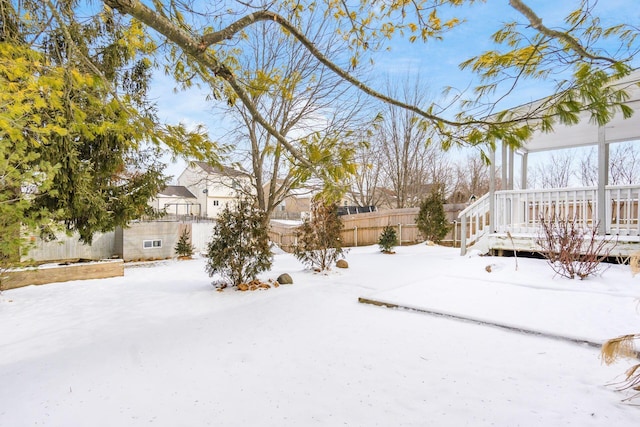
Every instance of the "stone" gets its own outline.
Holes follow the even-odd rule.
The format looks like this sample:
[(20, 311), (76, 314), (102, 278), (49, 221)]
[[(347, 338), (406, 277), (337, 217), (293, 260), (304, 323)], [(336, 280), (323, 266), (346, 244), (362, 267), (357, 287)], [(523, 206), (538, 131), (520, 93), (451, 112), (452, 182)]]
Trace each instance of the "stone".
[(282, 285), (289, 284), (293, 284), (293, 280), (289, 274), (285, 273), (283, 273), (277, 278), (277, 282)]
[(349, 268), (348, 262), (346, 260), (342, 259), (341, 259), (336, 262), (336, 266), (339, 268)]

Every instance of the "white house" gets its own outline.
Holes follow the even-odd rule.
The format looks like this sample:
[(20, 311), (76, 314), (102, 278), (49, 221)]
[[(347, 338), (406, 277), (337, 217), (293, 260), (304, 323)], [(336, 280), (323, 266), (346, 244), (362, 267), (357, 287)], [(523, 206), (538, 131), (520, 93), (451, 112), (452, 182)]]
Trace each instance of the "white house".
[(181, 216), (186, 215), (201, 216), (202, 207), (194, 194), (184, 186), (178, 185), (169, 185), (160, 191), (156, 197), (152, 199), (149, 203), (156, 211), (163, 212), (169, 215)]
[(238, 200), (242, 193), (252, 192), (251, 181), (248, 173), (227, 167), (215, 167), (203, 162), (196, 161), (190, 164), (177, 179), (179, 185), (186, 187), (196, 198), (201, 207), (201, 211), (200, 215), (205, 217), (214, 218), (219, 214), (225, 205), (232, 203)]

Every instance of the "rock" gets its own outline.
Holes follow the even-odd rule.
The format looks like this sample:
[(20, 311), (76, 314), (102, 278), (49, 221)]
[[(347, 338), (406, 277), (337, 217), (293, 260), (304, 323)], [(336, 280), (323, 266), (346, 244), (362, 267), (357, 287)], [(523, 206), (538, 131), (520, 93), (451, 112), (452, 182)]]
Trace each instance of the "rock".
[(246, 283), (242, 283), (238, 285), (237, 288), (240, 291), (248, 291), (249, 289), (249, 285), (245, 284)]
[(277, 282), (282, 285), (287, 284), (293, 284), (293, 281), (290, 275), (286, 273), (282, 273), (277, 279)]
[(339, 268), (349, 268), (348, 262), (346, 260), (342, 259), (341, 259), (336, 262), (336, 266)]

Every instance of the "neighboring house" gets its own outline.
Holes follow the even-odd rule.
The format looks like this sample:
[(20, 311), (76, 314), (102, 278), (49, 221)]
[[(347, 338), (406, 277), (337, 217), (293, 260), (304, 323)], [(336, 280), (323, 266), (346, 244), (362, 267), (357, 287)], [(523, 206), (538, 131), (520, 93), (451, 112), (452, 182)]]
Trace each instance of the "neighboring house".
[(227, 167), (215, 167), (200, 161), (191, 163), (178, 178), (178, 184), (185, 187), (194, 195), (201, 207), (201, 216), (212, 218), (217, 217), (225, 205), (232, 203), (238, 200), (243, 192), (251, 191), (251, 183), (249, 175), (245, 172)]
[(180, 185), (169, 185), (159, 192), (156, 198), (152, 199), (149, 203), (157, 212), (164, 212), (169, 215), (184, 216), (182, 215), (197, 216), (201, 216), (202, 207), (195, 195), (184, 186)]
[[(309, 215), (312, 199), (319, 190), (311, 185), (291, 190), (285, 199), (279, 204), (271, 215), (271, 219), (276, 219), (297, 220)], [(264, 187), (265, 198), (268, 198), (269, 184), (268, 182)]]

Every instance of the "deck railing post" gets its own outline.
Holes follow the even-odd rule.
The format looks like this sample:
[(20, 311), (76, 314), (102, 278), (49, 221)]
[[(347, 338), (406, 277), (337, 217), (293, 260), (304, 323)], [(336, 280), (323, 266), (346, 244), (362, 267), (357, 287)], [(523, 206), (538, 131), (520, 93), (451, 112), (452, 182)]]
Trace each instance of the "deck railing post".
[(467, 217), (465, 216), (461, 218), (461, 234), (460, 238), (461, 246), (460, 245), (461, 251), (460, 250), (461, 257), (465, 255), (467, 250), (466, 246), (467, 228)]

